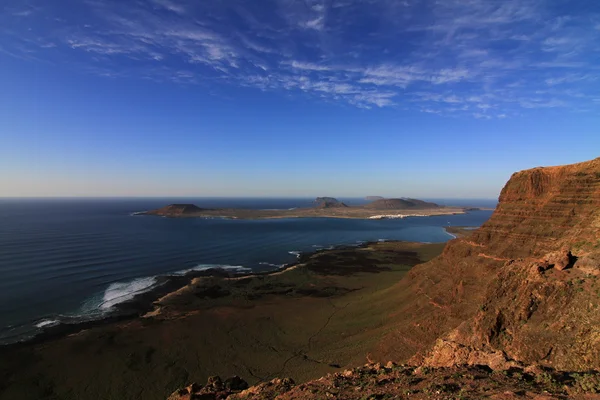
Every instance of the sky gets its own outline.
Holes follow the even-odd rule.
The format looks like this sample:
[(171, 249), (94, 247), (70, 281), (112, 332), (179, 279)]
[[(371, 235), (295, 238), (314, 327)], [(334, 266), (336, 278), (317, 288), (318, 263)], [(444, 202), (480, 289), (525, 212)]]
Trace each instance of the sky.
[(538, 166), (572, 163), (600, 157), (600, 1), (590, 0), (180, 0), (3, 0), (0, 9), (0, 196), (389, 196), (461, 198), (495, 198), (513, 172)]

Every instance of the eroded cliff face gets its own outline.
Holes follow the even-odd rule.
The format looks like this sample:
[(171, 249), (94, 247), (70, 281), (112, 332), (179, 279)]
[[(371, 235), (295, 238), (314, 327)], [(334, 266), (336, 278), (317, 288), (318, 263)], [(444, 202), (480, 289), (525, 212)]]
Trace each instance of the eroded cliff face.
[(384, 334), (372, 356), (373, 360), (384, 361), (390, 359), (434, 366), (446, 366), (462, 364), (486, 364), (499, 368), (521, 363), (542, 363), (561, 369), (600, 368), (599, 321), (600, 281), (597, 277), (600, 266), (600, 158), (588, 162), (558, 167), (537, 168), (515, 173), (501, 192), (499, 205), (490, 220), (469, 236), (449, 242), (442, 255), (429, 262), (415, 267), (389, 294), (397, 297), (397, 307), (389, 313), (393, 328)]
[(537, 168), (516, 173), (511, 178), (501, 192), (498, 208), (492, 217), (473, 237), (473, 241), (485, 246), (488, 254), (507, 259), (514, 259), (535, 256), (539, 257), (565, 246), (579, 252), (598, 250), (600, 227), (600, 158), (582, 163), (557, 167)]
[[(523, 364), (539, 364), (563, 370), (600, 369), (600, 235), (600, 158), (591, 161), (567, 166), (531, 169), (514, 174), (501, 192), (499, 206), (488, 222), (468, 237), (450, 242), (440, 257), (414, 269), (409, 280), (401, 284), (416, 295), (413, 303), (421, 303), (422, 321), (412, 321), (440, 335), (432, 347), (430, 335), (424, 332), (421, 343), (412, 347), (415, 351), (412, 362), (438, 367), (466, 364), (486, 364), (500, 369)], [(399, 333), (415, 339), (415, 332), (400, 323)], [(429, 298), (429, 304), (423, 304), (423, 297)], [(396, 333), (389, 337), (399, 339)]]

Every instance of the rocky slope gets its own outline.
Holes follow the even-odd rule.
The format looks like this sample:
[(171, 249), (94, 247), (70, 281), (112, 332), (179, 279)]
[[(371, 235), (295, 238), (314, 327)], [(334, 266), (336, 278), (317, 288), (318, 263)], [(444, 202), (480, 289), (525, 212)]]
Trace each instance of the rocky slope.
[(600, 369), (600, 218), (600, 158), (592, 161), (563, 167), (539, 168), (514, 174), (501, 193), (499, 209), (488, 222), (470, 238), (455, 246), (460, 246), (474, 266), (477, 259), (487, 258), (495, 260), (497, 264), (477, 310), (473, 315), (439, 340), (425, 359), (426, 364), (436, 366), (485, 363), (497, 368), (506, 368), (515, 365), (536, 363), (564, 370)]
[(248, 388), (247, 384), (237, 376), (224, 381), (217, 376), (209, 378), (207, 385), (192, 384), (173, 393), (167, 400), (227, 399), (232, 400), (257, 400), (276, 399), (280, 400), (323, 399), (371, 400), (386, 399), (479, 399), (483, 398), (502, 399), (535, 399), (539, 400), (560, 399), (598, 399), (597, 393), (600, 389), (600, 375), (592, 373), (582, 374), (574, 373), (570, 374), (536, 368), (523, 369), (514, 368), (509, 371), (498, 373), (484, 366), (468, 366), (432, 369), (425, 367), (416, 368), (406, 365), (399, 365), (389, 362), (384, 366), (377, 364), (371, 364), (337, 373), (327, 375), (315, 381), (297, 385), (289, 378), (279, 378)]
[(364, 206), (365, 208), (376, 209), (391, 209), (395, 210), (414, 209), (429, 209), (441, 207), (439, 205), (431, 202), (426, 202), (422, 200), (406, 198), (399, 198), (397, 199), (382, 199), (376, 200)]
[(463, 364), (486, 364), (496, 368), (536, 363), (563, 370), (600, 369), (600, 283), (597, 278), (600, 271), (600, 158), (591, 161), (567, 166), (531, 169), (514, 174), (501, 192), (499, 206), (489, 221), (471, 235), (450, 242), (440, 257), (414, 268), (396, 288), (412, 294), (394, 313), (399, 317), (396, 327), (379, 347), (377, 356), (391, 359), (406, 359), (412, 355), (412, 362), (435, 366), (447, 366)]

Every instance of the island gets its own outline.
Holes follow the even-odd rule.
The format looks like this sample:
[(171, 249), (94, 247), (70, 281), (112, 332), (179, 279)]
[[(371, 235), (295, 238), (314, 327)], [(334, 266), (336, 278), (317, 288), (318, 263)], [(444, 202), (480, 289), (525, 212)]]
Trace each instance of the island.
[(458, 207), (442, 206), (438, 204), (410, 198), (377, 199), (365, 205), (349, 206), (333, 197), (318, 197), (314, 202), (314, 206), (302, 208), (265, 210), (240, 208), (201, 208), (193, 204), (172, 204), (158, 209), (136, 214), (138, 214), (177, 218), (186, 217), (209, 218), (246, 219), (302, 218), (343, 218), (366, 219), (394, 219), (398, 218), (462, 214), (469, 210), (464, 207)]

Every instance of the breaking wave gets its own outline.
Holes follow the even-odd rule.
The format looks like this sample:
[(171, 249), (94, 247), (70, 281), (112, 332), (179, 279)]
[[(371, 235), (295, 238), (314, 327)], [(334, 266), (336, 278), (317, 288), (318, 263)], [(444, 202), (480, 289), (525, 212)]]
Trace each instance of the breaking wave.
[(60, 324), (60, 321), (55, 319), (46, 319), (44, 320), (40, 321), (34, 325), (36, 326), (34, 327), (40, 328), (51, 327)]
[(242, 266), (231, 265), (215, 264), (200, 264), (195, 267), (183, 270), (177, 271), (170, 275), (178, 276), (185, 275), (191, 272), (200, 271), (204, 271), (212, 269), (217, 269), (231, 271), (240, 272), (244, 272), (251, 271), (251, 268), (246, 267)]
[(103, 300), (99, 307), (102, 310), (109, 310), (117, 304), (133, 299), (136, 295), (149, 290), (155, 286), (157, 282), (156, 277), (148, 277), (136, 279), (130, 282), (118, 282), (110, 284), (104, 293)]

